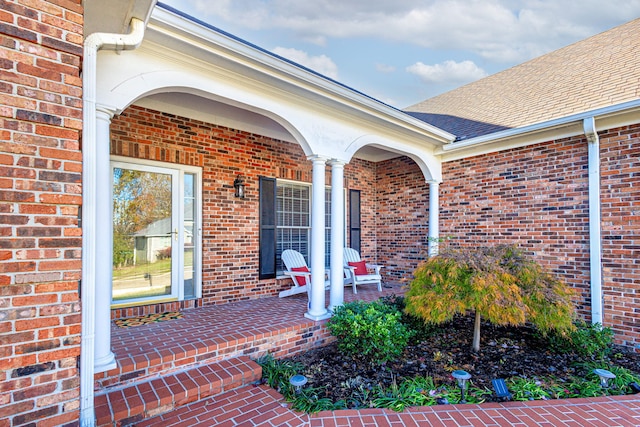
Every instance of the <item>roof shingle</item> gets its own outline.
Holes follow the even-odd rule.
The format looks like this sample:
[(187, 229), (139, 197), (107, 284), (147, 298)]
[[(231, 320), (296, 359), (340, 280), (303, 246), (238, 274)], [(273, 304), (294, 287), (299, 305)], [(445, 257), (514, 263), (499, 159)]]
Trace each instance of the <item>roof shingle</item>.
[(405, 112), (464, 139), (490, 134), (505, 129), (521, 127), (625, 102), (640, 98), (640, 18), (623, 25), (469, 84), (406, 108)]

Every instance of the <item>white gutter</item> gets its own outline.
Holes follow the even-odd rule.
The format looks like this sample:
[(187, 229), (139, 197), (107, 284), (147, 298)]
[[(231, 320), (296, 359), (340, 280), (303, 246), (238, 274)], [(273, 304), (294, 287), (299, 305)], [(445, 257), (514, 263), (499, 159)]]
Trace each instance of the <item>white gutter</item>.
[(82, 207), (83, 234), (82, 243), (82, 279), (81, 283), (82, 325), (80, 365), (80, 422), (82, 427), (95, 426), (94, 395), (95, 315), (96, 300), (95, 295), (97, 244), (95, 235), (98, 225), (96, 219), (96, 170), (97, 166), (96, 143), (97, 52), (101, 49), (128, 50), (136, 49), (141, 43), (144, 35), (144, 22), (134, 17), (131, 21), (131, 33), (125, 34), (93, 33), (85, 39), (82, 77), (83, 81), (83, 121), (82, 144), (83, 164)]
[(434, 154), (439, 155), (469, 148), (476, 147), (493, 143), (503, 140), (535, 132), (544, 131), (566, 126), (596, 117), (601, 117), (640, 107), (640, 98), (630, 101), (615, 105), (563, 117), (518, 128), (514, 128), (481, 136), (442, 146), (441, 148), (436, 150)]
[(594, 117), (584, 118), (583, 124), (584, 132), (588, 142), (588, 180), (589, 202), (589, 228), (590, 250), (591, 301), (592, 323), (602, 324), (603, 318), (602, 307), (603, 303), (602, 286), (601, 253), (601, 226), (600, 203), (600, 152), (599, 137), (596, 130)]

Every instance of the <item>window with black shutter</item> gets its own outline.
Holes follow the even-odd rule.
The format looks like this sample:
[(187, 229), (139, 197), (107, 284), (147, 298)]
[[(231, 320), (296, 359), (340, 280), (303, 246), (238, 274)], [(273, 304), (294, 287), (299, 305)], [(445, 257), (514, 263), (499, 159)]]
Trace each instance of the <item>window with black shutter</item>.
[(349, 190), (349, 237), (350, 247), (361, 253), (361, 221), (360, 190)]
[(259, 184), (259, 194), (260, 214), (259, 221), (260, 225), (259, 248), (259, 279), (267, 279), (276, 277), (276, 234), (277, 230), (276, 223), (276, 178), (260, 177)]

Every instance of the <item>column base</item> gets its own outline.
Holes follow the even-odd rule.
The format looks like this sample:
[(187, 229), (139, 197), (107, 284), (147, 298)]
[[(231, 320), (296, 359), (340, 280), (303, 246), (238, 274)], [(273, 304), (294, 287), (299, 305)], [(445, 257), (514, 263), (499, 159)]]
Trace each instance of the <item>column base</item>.
[(95, 360), (94, 365), (94, 372), (97, 373), (105, 372), (112, 369), (116, 368), (117, 366), (114, 353), (109, 351), (109, 354), (101, 358), (102, 359)]
[(339, 303), (341, 304), (331, 305), (328, 307), (328, 311), (332, 314), (335, 312), (335, 309), (344, 305), (344, 303)]
[(304, 314), (304, 317), (315, 321), (319, 321), (327, 319), (331, 317), (332, 313), (329, 311), (325, 310), (324, 313), (318, 314), (319, 315), (312, 314), (309, 311)]

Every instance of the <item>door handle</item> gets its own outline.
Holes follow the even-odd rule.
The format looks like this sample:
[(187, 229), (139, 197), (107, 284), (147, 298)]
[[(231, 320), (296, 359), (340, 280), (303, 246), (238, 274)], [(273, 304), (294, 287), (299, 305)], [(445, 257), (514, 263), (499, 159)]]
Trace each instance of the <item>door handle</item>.
[(178, 241), (178, 230), (176, 227), (175, 231), (166, 233), (169, 235), (173, 235), (174, 236), (174, 240), (177, 241)]

